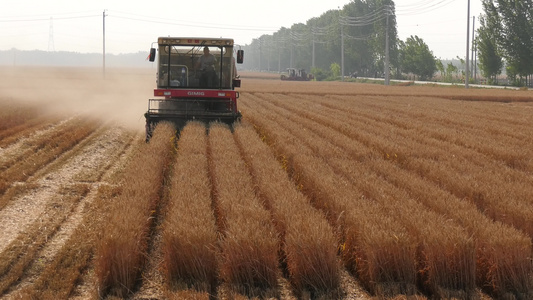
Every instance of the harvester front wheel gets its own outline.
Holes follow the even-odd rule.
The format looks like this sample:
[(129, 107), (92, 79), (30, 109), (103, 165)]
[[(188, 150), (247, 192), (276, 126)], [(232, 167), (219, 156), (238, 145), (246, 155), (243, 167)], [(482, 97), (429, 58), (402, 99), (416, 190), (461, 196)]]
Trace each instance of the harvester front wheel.
[(145, 115), (146, 119), (145, 132), (145, 141), (147, 144), (150, 140), (152, 136), (154, 128), (155, 128), (155, 123), (152, 123), (150, 119), (147, 115)]

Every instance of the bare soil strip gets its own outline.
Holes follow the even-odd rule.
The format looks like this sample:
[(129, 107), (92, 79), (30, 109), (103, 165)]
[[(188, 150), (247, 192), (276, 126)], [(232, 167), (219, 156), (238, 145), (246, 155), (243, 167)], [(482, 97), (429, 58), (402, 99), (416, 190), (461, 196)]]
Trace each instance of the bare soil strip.
[[(63, 157), (55, 161), (54, 166), (48, 166), (49, 172), (43, 171), (35, 178), (30, 179), (34, 188), (26, 192), (0, 212), (0, 220), (3, 224), (8, 223), (1, 238), (0, 246), (2, 250), (11, 244), (16, 243), (21, 233), (28, 234), (30, 239), (35, 238), (34, 234), (42, 235), (43, 232), (28, 233), (29, 224), (36, 224), (34, 220), (40, 220), (39, 227), (55, 227), (53, 231), (49, 233), (45, 242), (34, 252), (33, 263), (29, 265), (22, 281), (17, 285), (16, 290), (31, 284), (42, 271), (45, 266), (50, 263), (81, 222), (86, 208), (93, 200), (100, 184), (98, 181), (108, 169), (116, 163), (108, 159), (124, 151), (124, 147), (131, 142), (132, 136), (120, 128), (102, 128)], [(63, 212), (55, 213), (45, 221), (43, 215), (49, 205), (53, 207), (60, 206), (65, 206)], [(66, 195), (72, 194), (74, 190), (78, 200), (67, 205), (62, 201)], [(93, 180), (87, 179), (88, 174), (92, 174)], [(82, 191), (76, 191), (75, 187), (82, 187)], [(19, 212), (24, 209), (23, 215)], [(2, 254), (2, 258), (6, 257)]]

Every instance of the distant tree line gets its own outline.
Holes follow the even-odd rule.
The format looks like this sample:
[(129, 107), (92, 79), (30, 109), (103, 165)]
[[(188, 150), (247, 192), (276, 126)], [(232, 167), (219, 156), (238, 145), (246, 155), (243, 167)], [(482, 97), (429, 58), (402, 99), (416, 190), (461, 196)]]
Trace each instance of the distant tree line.
[[(424, 41), (419, 36), (410, 36), (404, 41), (398, 39), (396, 26), (395, 5), (393, 0), (353, 0), (341, 9), (328, 11), (303, 23), (294, 24), (289, 28), (283, 27), (271, 35), (263, 35), (243, 47), (247, 53), (244, 68), (253, 70), (282, 71), (290, 67), (310, 70), (318, 80), (333, 78), (337, 75), (337, 66), (341, 67), (342, 75), (348, 76), (353, 75), (368, 77), (383, 76), (386, 55), (385, 38), (388, 32), (390, 72), (393, 78), (405, 78), (407, 74), (414, 75), (420, 80), (433, 80), (437, 74), (440, 81), (455, 82), (464, 82), (465, 61), (457, 56), (459, 64), (452, 62), (445, 63), (437, 59)], [(516, 1), (512, 0), (482, 0), (485, 14), (481, 16), (475, 43), (482, 75), (491, 83), (495, 83), (504, 66), (510, 82), (516, 85), (531, 83), (533, 69), (533, 0)]]
[(244, 47), (247, 54), (244, 68), (260, 70), (281, 71), (289, 67), (310, 69), (315, 68), (329, 72), (333, 63), (341, 65), (341, 49), (344, 49), (344, 65), (345, 75), (356, 73), (360, 76), (369, 76), (382, 75), (384, 71), (385, 53), (385, 40), (388, 16), (389, 58), (391, 66), (398, 66), (398, 48), (394, 0), (353, 0), (341, 9), (328, 11), (317, 17), (309, 19), (305, 24), (301, 23), (295, 24), (288, 28), (283, 27), (273, 34), (265, 35), (253, 40), (251, 44)]
[(478, 30), (477, 42), (479, 55), (480, 67), (483, 75), (493, 83), (496, 83), (496, 79), (505, 65), (508, 79), (515, 85), (531, 85), (533, 76), (533, 0), (482, 0), (484, 13), (480, 19), (481, 26)]
[(247, 61), (244, 67), (248, 69), (276, 71), (280, 72), (289, 67), (310, 69), (317, 79), (335, 78), (339, 72), (346, 76), (383, 77), (387, 54), (386, 47), (386, 39), (388, 35), (388, 57), (390, 73), (393, 78), (401, 78), (406, 74), (413, 74), (422, 80), (431, 79), (437, 70), (437, 60), (423, 40), (417, 36), (411, 36), (404, 41), (398, 40), (395, 11), (395, 3), (391, 0), (353, 0), (341, 9), (327, 11), (319, 17), (312, 18), (305, 23), (293, 24), (290, 29), (284, 27), (271, 35), (265, 35), (253, 40), (250, 45), (246, 45)]
[(254, 70), (283, 71), (289, 67), (310, 69), (318, 80), (338, 77), (339, 73), (346, 76), (383, 77), (386, 58), (386, 39), (388, 35), (388, 57), (390, 73), (393, 78), (403, 79), (406, 74), (411, 74), (422, 80), (431, 80), (437, 71), (441, 69), (441, 78), (452, 80), (457, 77), (457, 66), (450, 62), (446, 67), (439, 68), (443, 63), (437, 60), (425, 42), (417, 36), (410, 36), (404, 41), (398, 40), (395, 11), (395, 3), (391, 0), (353, 0), (341, 9), (327, 11), (319, 17), (312, 18), (305, 23), (293, 24), (290, 29), (284, 27), (271, 35), (263, 35), (244, 47), (247, 52), (245, 68)]

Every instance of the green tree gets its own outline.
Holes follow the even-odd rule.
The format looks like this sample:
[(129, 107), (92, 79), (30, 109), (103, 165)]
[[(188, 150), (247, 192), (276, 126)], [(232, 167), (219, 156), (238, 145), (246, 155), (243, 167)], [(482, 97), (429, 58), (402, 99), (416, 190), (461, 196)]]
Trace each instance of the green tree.
[(417, 36), (410, 36), (405, 42), (401, 42), (399, 49), (400, 53), (400, 61), (402, 72), (412, 73), (419, 76), (421, 80), (427, 80), (431, 78), (437, 70), (437, 66), (436, 59), (425, 42)]
[(341, 74), (341, 67), (340, 65), (336, 63), (332, 63), (330, 66), (330, 70), (332, 75), (334, 78), (338, 78)]
[(488, 16), (480, 16), (480, 27), (477, 31), (477, 40), (478, 54), (482, 75), (488, 79), (489, 84), (495, 84), (497, 76), (501, 73), (503, 65), (503, 59), (500, 53), (499, 47), (497, 43), (497, 27), (496, 18)]
[(446, 82), (452, 82), (454, 81), (453, 77), (454, 73), (457, 77), (458, 73), (458, 68), (450, 62), (447, 66), (446, 69)]
[[(244, 67), (251, 69), (285, 70), (288, 66), (309, 69), (313, 62), (313, 45), (315, 50), (315, 67), (324, 70), (328, 70), (332, 62), (341, 63), (341, 27), (344, 34), (344, 63), (345, 75), (355, 71), (361, 76), (373, 76), (376, 72), (383, 73), (383, 64), (385, 52), (385, 38), (387, 13), (389, 18), (389, 39), (391, 67), (398, 67), (397, 33), (394, 0), (352, 0), (340, 9), (327, 11), (320, 16), (309, 19), (306, 23), (295, 24), (288, 28), (283, 27), (269, 37), (264, 36), (253, 40), (251, 44), (243, 46), (247, 56)], [(343, 17), (348, 21), (340, 22)]]
[(483, 0), (483, 6), (486, 16), (491, 20), (495, 20), (493, 29), (499, 49), (501, 49), (501, 54), (505, 59), (509, 69), (513, 74), (518, 75), (521, 79), (526, 78), (533, 73), (533, 42), (533, 0)]
[(443, 64), (441, 60), (437, 60), (436, 63), (437, 70), (439, 71), (442, 78), (446, 77), (445, 76), (445, 69)]

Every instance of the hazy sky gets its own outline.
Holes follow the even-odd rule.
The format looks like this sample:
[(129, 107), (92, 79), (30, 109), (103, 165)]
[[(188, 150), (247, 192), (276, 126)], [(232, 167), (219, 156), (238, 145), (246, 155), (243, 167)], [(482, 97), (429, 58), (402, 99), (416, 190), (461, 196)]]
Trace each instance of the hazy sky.
[[(0, 50), (15, 48), (25, 50), (46, 50), (86, 52), (102, 52), (103, 14), (105, 9), (106, 43), (106, 53), (128, 53), (140, 51), (148, 51), (152, 42), (156, 41), (158, 36), (169, 36), (231, 37), (239, 44), (250, 44), (252, 39), (264, 34), (271, 34), (283, 26), (288, 27), (295, 23), (305, 23), (308, 19), (319, 16), (327, 10), (341, 8), (351, 0), (263, 0), (219, 1), (207, 0), (201, 1), (161, 0), (157, 1), (91, 0), (2, 0), (2, 8), (0, 12)], [(466, 52), (467, 0), (396, 0), (396, 12), (399, 37), (404, 40), (411, 35), (417, 35), (423, 39), (437, 58), (445, 58), (464, 57)], [(471, 0), (471, 16), (478, 16), (482, 13), (481, 0)]]

